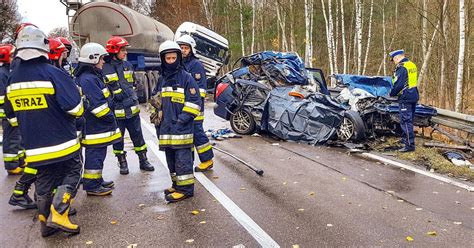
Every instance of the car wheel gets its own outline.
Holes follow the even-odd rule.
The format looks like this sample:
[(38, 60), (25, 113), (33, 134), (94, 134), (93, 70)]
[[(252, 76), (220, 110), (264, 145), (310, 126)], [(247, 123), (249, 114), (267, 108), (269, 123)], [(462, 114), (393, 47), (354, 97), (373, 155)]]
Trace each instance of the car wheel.
[(336, 130), (337, 134), (339, 140), (346, 141), (352, 140), (355, 141), (359, 141), (365, 138), (365, 125), (358, 112), (352, 111), (350, 110), (345, 112), (343, 120), (339, 128)]
[(230, 121), (231, 127), (235, 133), (243, 135), (247, 135), (252, 134), (255, 132), (256, 124), (254, 119), (252, 115), (248, 110), (244, 109), (240, 109), (232, 115), (231, 114)]

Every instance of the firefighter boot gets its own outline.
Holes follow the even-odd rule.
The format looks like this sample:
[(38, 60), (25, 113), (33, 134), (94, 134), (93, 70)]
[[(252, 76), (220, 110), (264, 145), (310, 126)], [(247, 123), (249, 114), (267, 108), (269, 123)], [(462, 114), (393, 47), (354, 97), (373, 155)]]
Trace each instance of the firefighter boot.
[(148, 171), (154, 171), (154, 168), (149, 162), (146, 155), (146, 151), (144, 151), (137, 153), (137, 154), (139, 158), (139, 166), (141, 170)]
[(57, 191), (53, 198), (52, 204), (50, 208), (51, 212), (47, 220), (47, 227), (58, 228), (69, 233), (76, 234), (80, 232), (80, 227), (77, 225), (70, 222), (69, 217), (70, 205), (73, 200), (71, 197), (73, 194), (74, 196), (72, 187), (66, 185), (62, 185), (57, 188)]
[(17, 206), (21, 207), (25, 209), (33, 209), (37, 208), (37, 204), (29, 197), (28, 193), (29, 187), (26, 185), (16, 181), (16, 185), (14, 189), (14, 193), (10, 196), (9, 204), (13, 206)]
[(8, 175), (21, 175), (23, 172), (23, 168), (19, 167), (15, 168), (17, 169), (9, 170), (7, 170)]
[(169, 202), (167, 203), (173, 203), (181, 201), (187, 198), (192, 197), (176, 191), (174, 192), (165, 196), (165, 200)]
[(112, 188), (105, 187), (102, 185), (100, 185), (97, 189), (91, 190), (87, 190), (87, 195), (100, 196), (110, 195), (112, 192)]
[(213, 167), (213, 161), (212, 159), (201, 163), (196, 167), (195, 168), (195, 172), (204, 172), (212, 169)]
[(111, 188), (113, 189), (115, 185), (114, 182), (115, 181), (102, 181), (101, 186), (105, 188)]
[(164, 192), (165, 196), (173, 193), (176, 192), (176, 182), (174, 181), (173, 180), (172, 185), (171, 187), (164, 190)]
[(117, 154), (116, 156), (118, 160), (120, 169), (120, 174), (125, 175), (129, 174), (128, 163), (127, 164), (126, 154), (124, 153), (122, 154)]
[(52, 201), (52, 196), (50, 195), (46, 195), (42, 196), (38, 196), (37, 198), (38, 210), (38, 218), (40, 222), (41, 228), (40, 227), (42, 237), (47, 237), (52, 235), (59, 231), (59, 229), (55, 228), (48, 227), (46, 224), (46, 221), (50, 213), (50, 208)]

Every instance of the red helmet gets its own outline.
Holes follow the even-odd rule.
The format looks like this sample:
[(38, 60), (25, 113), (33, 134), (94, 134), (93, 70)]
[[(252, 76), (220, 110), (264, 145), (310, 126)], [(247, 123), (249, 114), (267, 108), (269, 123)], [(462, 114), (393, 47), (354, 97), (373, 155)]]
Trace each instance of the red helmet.
[(68, 56), (67, 54), (68, 58), (70, 54), (72, 49), (72, 45), (70, 41), (67, 38), (63, 37), (58, 37), (58, 38), (64, 45), (68, 51)]
[(112, 36), (107, 42), (106, 47), (106, 51), (110, 54), (117, 54), (120, 50), (123, 46), (124, 47), (130, 46), (126, 39), (123, 38), (118, 36)]
[(11, 61), (11, 55), (15, 53), (16, 47), (12, 45), (8, 44), (2, 44), (4, 45), (0, 45), (0, 62), (5, 63), (10, 63)]
[(18, 36), (18, 35), (25, 27), (29, 26), (33, 26), (37, 28), (38, 28), (37, 26), (31, 23), (25, 22), (27, 23), (22, 23), (18, 25), (15, 31), (14, 39), (16, 40)]
[(60, 59), (62, 53), (64, 52), (66, 48), (62, 42), (57, 38), (49, 38), (48, 41), (49, 41), (49, 45), (50, 51), (48, 54), (49, 59), (52, 60), (59, 60), (59, 57)]

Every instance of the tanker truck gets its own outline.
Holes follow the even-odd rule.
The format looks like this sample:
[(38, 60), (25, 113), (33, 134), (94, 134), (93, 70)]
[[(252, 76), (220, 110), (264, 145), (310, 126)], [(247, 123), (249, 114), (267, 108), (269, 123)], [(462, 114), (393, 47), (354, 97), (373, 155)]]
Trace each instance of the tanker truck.
[[(159, 75), (158, 69), (160, 65), (159, 50), (160, 44), (166, 40), (173, 40), (176, 34), (166, 25), (152, 18), (139, 13), (123, 5), (106, 1), (94, 1), (85, 3), (81, 0), (60, 0), (67, 8), (67, 14), (69, 18), (69, 31), (70, 35), (76, 44), (80, 47), (88, 42), (95, 42), (104, 45), (111, 36), (120, 36), (126, 38), (129, 44), (127, 59), (134, 66), (136, 83), (136, 89), (139, 100), (142, 103), (148, 100), (157, 82)], [(209, 77), (215, 78), (220, 69), (228, 60), (228, 43), (226, 39), (214, 32), (204, 27), (198, 26), (201, 28), (188, 28), (184, 31), (198, 40), (197, 52), (201, 59), (207, 58), (203, 63)], [(217, 55), (211, 52), (217, 49), (219, 51)], [(190, 26), (195, 27), (189, 22), (186, 27)], [(184, 34), (181, 29), (180, 34)]]

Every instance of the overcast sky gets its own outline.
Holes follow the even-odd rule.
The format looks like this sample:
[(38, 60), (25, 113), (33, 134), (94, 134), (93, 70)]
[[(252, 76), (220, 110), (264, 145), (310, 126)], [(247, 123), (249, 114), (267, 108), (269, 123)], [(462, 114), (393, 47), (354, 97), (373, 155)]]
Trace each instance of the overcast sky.
[[(67, 27), (68, 23), (66, 12), (66, 7), (58, 0), (17, 0), (18, 10), (22, 18), (22, 22), (30, 22), (36, 25), (47, 34), (53, 29), (57, 27)], [(90, 2), (86, 0), (85, 2)]]

